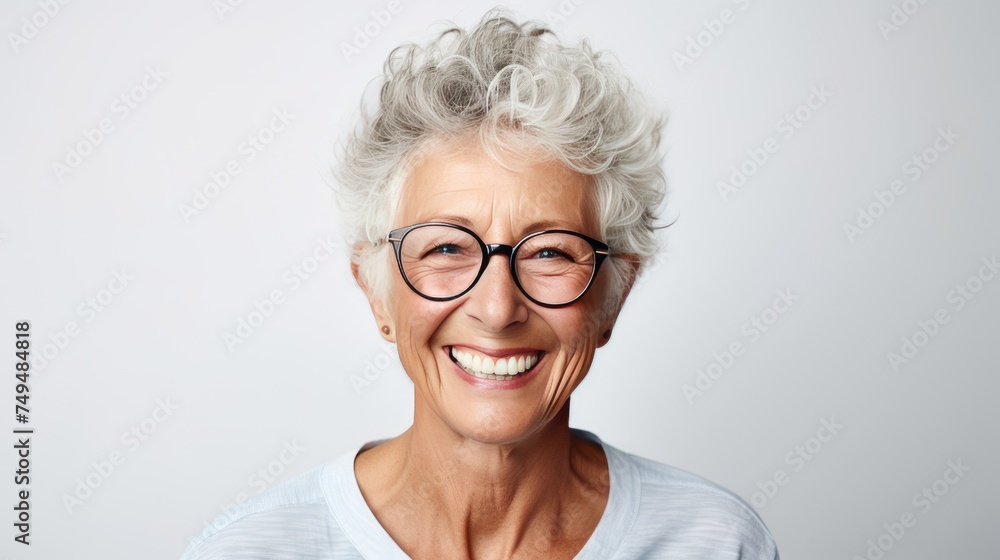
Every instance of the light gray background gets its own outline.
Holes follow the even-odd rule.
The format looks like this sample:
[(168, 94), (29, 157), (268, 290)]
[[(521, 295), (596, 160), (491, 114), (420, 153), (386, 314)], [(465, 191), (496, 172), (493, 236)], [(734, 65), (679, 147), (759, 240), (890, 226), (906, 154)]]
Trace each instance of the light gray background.
[[(573, 425), (594, 431), (613, 446), (702, 474), (755, 502), (787, 559), (875, 557), (868, 539), (893, 545), (883, 558), (988, 558), (997, 522), (997, 351), (1000, 279), (970, 284), (981, 290), (960, 309), (948, 293), (976, 276), (982, 258), (1000, 254), (997, 189), (998, 5), (987, 1), (928, 2), (884, 38), (878, 20), (891, 21), (894, 1), (796, 2), (792, 0), (673, 2), (551, 0), (511, 5), (521, 15), (552, 20), (560, 35), (613, 51), (659, 107), (670, 110), (667, 169), (670, 185), (668, 248), (631, 295), (611, 344), (602, 351), (573, 401)], [(350, 276), (342, 244), (295, 291), (282, 275), (311, 255), (319, 239), (338, 235), (338, 219), (324, 178), (328, 157), (389, 50), (404, 41), (426, 39), (448, 18), (467, 26), (493, 2), (400, 0), (401, 11), (349, 60), (342, 50), (387, 2), (245, 2), (222, 15), (211, 0), (178, 2), (70, 2), (23, 44), (10, 41), (42, 7), (34, 1), (4, 2), (0, 150), (0, 332), (4, 371), (12, 371), (14, 321), (31, 320), (35, 353), (53, 356), (32, 376), (32, 546), (13, 544), (13, 374), (4, 374), (0, 394), (3, 413), (0, 556), (15, 558), (174, 558), (225, 505), (269, 487), (255, 472), (270, 468), (280, 482), (368, 441), (397, 434), (409, 424), (411, 384), (383, 347), (366, 303)], [(233, 158), (243, 170), (200, 214), (185, 222), (179, 209)], [(74, 171), (59, 178), (51, 167), (105, 117), (115, 128)], [(770, 137), (781, 148), (725, 201), (716, 186)], [(286, 300), (232, 353), (224, 339), (275, 288)], [(907, 189), (852, 243), (843, 229), (898, 178)], [(703, 395), (689, 402), (683, 390), (735, 341), (746, 349)], [(238, 147), (283, 107), (295, 118), (249, 163)], [(949, 320), (896, 372), (888, 358), (941, 308)], [(833, 95), (787, 140), (775, 125), (822, 86)], [(959, 137), (916, 182), (903, 166), (949, 128)], [(674, 60), (724, 8), (735, 18), (689, 65)], [(149, 65), (167, 74), (124, 119), (112, 103), (141, 83)], [(98, 313), (84, 309), (122, 268), (135, 278)], [(970, 468), (936, 486), (944, 495), (927, 510), (913, 496), (945, 480), (949, 460)], [(101, 484), (70, 513), (63, 500), (89, 477)], [(742, 327), (762, 312), (777, 322), (755, 341)], [(785, 313), (769, 315), (776, 289), (798, 297)], [(908, 512), (917, 523), (897, 539), (885, 529)], [(117, 451), (125, 461), (100, 479), (95, 467)], [(121, 438), (133, 425), (152, 432), (137, 448)], [(809, 440), (830, 420), (843, 426), (827, 441)], [(780, 468), (787, 476), (769, 497), (762, 489)], [(60, 332), (72, 320), (80, 331), (59, 349)], [(786, 456), (799, 446), (810, 448), (808, 463)], [(177, 409), (154, 415), (158, 399)], [(354, 389), (369, 364), (370, 384)]]

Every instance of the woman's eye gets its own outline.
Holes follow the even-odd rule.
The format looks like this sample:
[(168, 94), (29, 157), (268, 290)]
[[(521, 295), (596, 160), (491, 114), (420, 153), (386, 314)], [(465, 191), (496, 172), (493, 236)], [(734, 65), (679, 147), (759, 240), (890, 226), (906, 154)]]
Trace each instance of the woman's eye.
[(434, 247), (426, 253), (429, 254), (456, 254), (460, 253), (460, 249), (457, 245), (449, 244), (442, 244)]
[(542, 259), (555, 259), (562, 258), (568, 260), (572, 260), (568, 255), (556, 249), (552, 248), (545, 248), (547, 249), (542, 249), (536, 252), (535, 257)]

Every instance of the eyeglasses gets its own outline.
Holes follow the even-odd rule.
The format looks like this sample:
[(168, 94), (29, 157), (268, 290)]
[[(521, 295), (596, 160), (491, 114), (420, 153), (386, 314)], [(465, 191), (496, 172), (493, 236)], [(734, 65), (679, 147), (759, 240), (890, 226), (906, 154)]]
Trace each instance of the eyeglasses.
[(579, 233), (565, 230), (547, 230), (529, 234), (515, 245), (486, 244), (470, 229), (455, 224), (432, 222), (403, 227), (389, 232), (385, 240), (393, 244), (399, 269), (406, 284), (420, 296), (433, 301), (447, 301), (460, 297), (473, 288), (488, 266), (490, 257), (496, 254), (507, 255), (511, 274), (515, 284), (530, 301), (545, 307), (561, 307), (575, 302), (589, 289), (603, 261), (610, 254), (608, 245)]

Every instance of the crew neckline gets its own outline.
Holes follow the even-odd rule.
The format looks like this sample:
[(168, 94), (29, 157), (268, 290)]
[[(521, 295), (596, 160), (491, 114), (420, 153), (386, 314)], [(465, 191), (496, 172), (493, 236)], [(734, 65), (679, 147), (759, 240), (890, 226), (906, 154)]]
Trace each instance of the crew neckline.
[[(363, 451), (387, 441), (382, 439), (368, 442), (356, 450), (345, 454), (328, 465), (322, 479), (323, 492), (328, 506), (343, 532), (360, 554), (366, 558), (392, 560), (410, 560), (406, 554), (379, 523), (361, 493), (354, 469), (355, 458)], [(608, 466), (610, 488), (607, 504), (594, 531), (574, 560), (595, 560), (612, 558), (637, 518), (640, 500), (640, 481), (636, 465), (626, 454), (605, 443), (590, 431), (570, 428), (572, 434), (600, 445), (604, 451)]]

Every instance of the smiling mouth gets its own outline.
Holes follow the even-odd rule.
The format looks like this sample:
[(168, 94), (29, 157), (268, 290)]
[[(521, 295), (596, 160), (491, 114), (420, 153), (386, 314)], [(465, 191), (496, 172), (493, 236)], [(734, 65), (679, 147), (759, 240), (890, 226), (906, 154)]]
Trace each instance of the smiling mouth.
[(542, 352), (538, 351), (498, 358), (464, 350), (459, 350), (454, 347), (450, 347), (449, 352), (451, 359), (465, 371), (471, 375), (481, 379), (497, 380), (504, 381), (516, 379), (531, 371), (541, 358)]

